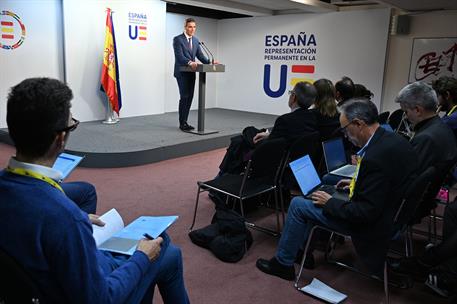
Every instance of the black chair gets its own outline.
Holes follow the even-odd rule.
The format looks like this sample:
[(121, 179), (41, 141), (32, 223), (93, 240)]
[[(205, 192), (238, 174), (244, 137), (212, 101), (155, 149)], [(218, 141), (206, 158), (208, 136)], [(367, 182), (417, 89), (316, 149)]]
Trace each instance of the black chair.
[(399, 132), (402, 127), (402, 123), (404, 120), (404, 112), (402, 109), (398, 109), (393, 112), (390, 115), (387, 121), (387, 122), (392, 128), (395, 132)]
[(1, 278), (2, 284), (0, 284), (0, 303), (35, 303), (33, 304), (45, 303), (42, 294), (35, 283), (27, 272), (17, 261), (2, 250), (0, 250), (0, 260)]
[(378, 121), (380, 124), (384, 124), (388, 122), (390, 112), (388, 111), (387, 111), (380, 113), (378, 116)]
[(226, 204), (232, 198), (238, 201), (240, 205), (240, 212), (243, 217), (245, 216), (244, 207), (244, 201), (264, 193), (273, 192), (274, 195), (275, 209), (277, 220), (277, 228), (275, 233), (269, 229), (257, 226), (255, 224), (246, 222), (247, 226), (254, 228), (273, 235), (278, 235), (280, 231), (278, 199), (277, 191), (278, 182), (285, 154), (287, 144), (285, 139), (280, 138), (278, 139), (268, 139), (263, 141), (255, 149), (250, 159), (247, 164), (245, 171), (240, 175), (236, 174), (227, 174), (208, 181), (197, 181), (198, 189), (194, 212), (193, 220), (190, 229), (191, 232), (195, 224), (200, 193), (207, 191), (212, 191), (226, 196)]
[[(392, 234), (392, 239), (398, 235), (399, 233), (404, 234), (407, 230), (414, 215), (416, 209), (422, 199), (432, 180), (435, 174), (435, 167), (431, 167), (414, 179), (409, 185), (405, 193), (404, 197), (400, 202), (396, 213), (393, 220)], [(387, 258), (384, 264), (383, 279), (361, 271), (354, 267), (341, 262), (331, 259), (331, 255), (333, 251), (329, 250), (334, 235), (338, 235), (345, 238), (349, 238), (349, 236), (320, 225), (315, 224), (310, 231), (305, 247), (303, 256), (299, 272), (296, 277), (294, 286), (298, 289), (298, 285), (303, 269), (305, 261), (311, 242), (314, 232), (318, 229), (326, 231), (331, 233), (330, 238), (327, 245), (327, 249), (325, 255), (325, 260), (330, 263), (335, 264), (358, 273), (383, 282), (386, 302), (389, 303), (389, 297), (387, 265)], [(410, 254), (408, 250), (408, 241), (405, 237), (406, 256)]]
[(287, 151), (286, 154), (280, 175), (279, 182), (280, 187), (279, 191), (281, 207), (283, 224), (285, 224), (284, 191), (298, 190), (299, 188), (298, 184), (289, 166), (289, 163), (297, 159), (306, 155), (309, 155), (315, 167), (318, 168), (322, 158), (322, 149), (320, 145), (320, 132), (314, 132), (303, 136), (294, 141)]
[(435, 175), (431, 184), (429, 188), (425, 194), (423, 200), (418, 207), (416, 211), (413, 219), (412, 224), (420, 223), (423, 218), (427, 217), (429, 218), (428, 229), (428, 237), (429, 241), (436, 243), (438, 237), (437, 232), (437, 223), (436, 221), (437, 217), (436, 213), (436, 209), (438, 205), (438, 199), (436, 198), (449, 173), (454, 169), (457, 163), (457, 156), (455, 159), (440, 162), (434, 166), (436, 170)]

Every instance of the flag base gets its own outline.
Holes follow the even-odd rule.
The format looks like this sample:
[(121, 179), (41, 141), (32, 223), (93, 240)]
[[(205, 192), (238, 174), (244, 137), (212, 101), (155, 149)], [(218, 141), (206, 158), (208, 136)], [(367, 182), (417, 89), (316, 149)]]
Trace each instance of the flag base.
[(117, 117), (116, 116), (113, 111), (109, 111), (112, 113), (107, 114), (105, 120), (102, 121), (102, 124), (111, 125), (118, 123), (120, 119)]
[(119, 122), (121, 120), (118, 118), (113, 117), (109, 117), (102, 121), (103, 124), (115, 124)]

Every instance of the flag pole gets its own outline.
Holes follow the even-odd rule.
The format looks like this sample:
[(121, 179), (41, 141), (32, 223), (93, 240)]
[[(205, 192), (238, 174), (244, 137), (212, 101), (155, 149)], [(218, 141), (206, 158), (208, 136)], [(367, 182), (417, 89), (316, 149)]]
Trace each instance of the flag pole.
[(106, 96), (107, 104), (105, 120), (102, 121), (103, 124), (115, 124), (119, 122), (120, 120), (115, 114), (113, 110), (110, 102), (108, 96)]
[[(115, 124), (119, 122), (119, 111), (121, 107), (121, 98), (118, 74), (118, 68), (114, 28), (112, 20), (112, 15), (113, 11), (109, 8), (105, 9), (107, 14), (106, 18), (105, 43), (101, 82), (101, 88), (105, 93), (107, 103), (105, 119), (102, 123), (105, 124)], [(116, 111), (117, 115), (114, 115)]]

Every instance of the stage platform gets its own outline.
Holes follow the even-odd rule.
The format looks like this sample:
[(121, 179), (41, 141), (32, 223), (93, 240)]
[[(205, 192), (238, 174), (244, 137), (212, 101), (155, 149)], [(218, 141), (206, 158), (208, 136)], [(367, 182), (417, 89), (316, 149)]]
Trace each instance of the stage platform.
[[(205, 119), (205, 129), (219, 131), (218, 133), (207, 135), (197, 135), (183, 132), (178, 129), (178, 116), (177, 112), (146, 116), (126, 118), (121, 118), (119, 123), (112, 125), (105, 125), (100, 121), (82, 122), (70, 136), (66, 152), (83, 156), (86, 156), (79, 166), (85, 167), (104, 168), (123, 167), (141, 165), (193, 154), (216, 149), (228, 146), (230, 137), (240, 133), (245, 127), (250, 125), (260, 128), (267, 128), (272, 127), (277, 116), (273, 115), (213, 108), (206, 110)], [(6, 129), (0, 129), (0, 141), (12, 144)], [(188, 122), (197, 128), (197, 111), (191, 111)]]

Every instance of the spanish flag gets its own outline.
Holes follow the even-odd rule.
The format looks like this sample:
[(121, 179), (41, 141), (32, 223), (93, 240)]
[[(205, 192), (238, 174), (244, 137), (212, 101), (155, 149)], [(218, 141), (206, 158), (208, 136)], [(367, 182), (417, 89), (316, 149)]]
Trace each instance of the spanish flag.
[(101, 78), (101, 90), (105, 92), (109, 100), (112, 109), (119, 115), (119, 111), (122, 107), (118, 65), (114, 30), (112, 18), (112, 12), (108, 7), (107, 11), (106, 24), (106, 32), (104, 48), (103, 62)]

